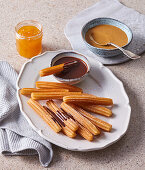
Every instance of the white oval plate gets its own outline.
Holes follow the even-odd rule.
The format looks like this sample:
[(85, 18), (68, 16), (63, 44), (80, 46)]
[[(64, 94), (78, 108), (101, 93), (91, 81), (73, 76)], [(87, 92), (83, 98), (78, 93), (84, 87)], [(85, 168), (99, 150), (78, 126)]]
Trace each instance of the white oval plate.
[[(126, 133), (129, 123), (131, 113), (131, 109), (129, 104), (129, 100), (122, 83), (109, 69), (105, 67), (99, 62), (97, 60), (90, 57), (88, 59), (91, 65), (91, 70), (89, 76), (83, 81), (76, 85), (82, 88), (85, 92), (99, 96), (112, 98), (115, 104), (112, 110), (114, 115), (110, 118), (107, 118), (102, 116), (96, 115), (95, 116), (113, 125), (113, 129), (110, 133), (106, 132), (102, 132), (100, 136), (96, 136), (93, 142), (89, 142), (78, 135), (74, 140), (70, 138), (61, 133), (58, 134), (51, 130), (47, 124), (29, 107), (27, 103), (28, 97), (19, 94), (19, 89), (22, 88), (31, 87), (35, 87), (35, 81), (56, 81), (53, 76), (39, 77), (38, 72), (42, 69), (50, 66), (51, 61), (54, 56), (62, 52), (64, 52), (67, 50), (62, 50), (58, 51), (47, 52), (39, 56), (33, 58), (23, 65), (18, 78), (17, 85), (17, 95), (21, 111), (22, 112), (32, 128), (41, 136), (48, 141), (63, 148), (70, 150), (77, 151), (89, 151), (102, 149), (112, 144), (118, 140)], [(68, 52), (73, 51), (72, 49)]]

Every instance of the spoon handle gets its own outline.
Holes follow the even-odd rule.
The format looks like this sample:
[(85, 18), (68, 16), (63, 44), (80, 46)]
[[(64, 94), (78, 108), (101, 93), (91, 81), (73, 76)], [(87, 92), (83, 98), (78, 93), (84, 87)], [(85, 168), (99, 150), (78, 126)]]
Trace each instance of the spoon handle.
[(108, 43), (111, 45), (117, 48), (123, 52), (126, 56), (132, 59), (139, 59), (141, 56), (138, 55), (133, 53), (134, 52), (132, 52), (128, 50), (126, 50), (119, 46), (115, 44), (111, 43)]

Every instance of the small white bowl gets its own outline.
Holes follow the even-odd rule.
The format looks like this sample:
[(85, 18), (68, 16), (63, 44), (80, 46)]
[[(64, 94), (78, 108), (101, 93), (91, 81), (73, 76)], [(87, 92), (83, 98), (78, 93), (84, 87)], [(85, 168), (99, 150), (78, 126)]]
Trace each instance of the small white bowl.
[(88, 74), (90, 70), (90, 65), (88, 59), (83, 55), (79, 53), (75, 52), (63, 52), (58, 54), (52, 59), (51, 63), (51, 67), (54, 66), (54, 63), (61, 58), (71, 56), (69, 57), (73, 57), (83, 60), (87, 66), (87, 72), (82, 76), (78, 78), (70, 79), (65, 79), (58, 77), (55, 75), (53, 75), (56, 79), (62, 83), (72, 84), (76, 84), (80, 82), (85, 79)]

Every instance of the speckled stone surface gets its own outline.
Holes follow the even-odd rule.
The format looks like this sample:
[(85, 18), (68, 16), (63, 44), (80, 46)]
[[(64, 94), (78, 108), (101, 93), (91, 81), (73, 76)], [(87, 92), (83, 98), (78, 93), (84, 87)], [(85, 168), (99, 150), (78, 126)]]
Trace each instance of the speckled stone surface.
[[(120, 80), (123, 81), (125, 88), (129, 97), (132, 110), (132, 114), (128, 132), (121, 140), (109, 147), (103, 150), (92, 152), (82, 153), (84, 152), (71, 152), (53, 145), (54, 153), (54, 158), (48, 169), (53, 170), (93, 170), (97, 169), (98, 170), (123, 170), (141, 170), (145, 169), (145, 106), (144, 102), (145, 90), (145, 53), (140, 60), (128, 62), (124, 64), (109, 67)], [(32, 19), (40, 21), (43, 25), (44, 29), (43, 50), (70, 49), (70, 45), (63, 32), (65, 26), (69, 19), (70, 19), (80, 11), (92, 5), (98, 1), (94, 0), (55, 0), (23, 0), (19, 1), (15, 0), (0, 0), (0, 52), (1, 50), (0, 60), (6, 60), (19, 72), (22, 65), (27, 60), (19, 56), (16, 50), (14, 28), (17, 23), (26, 19)], [(21, 156), (5, 157), (7, 156), (0, 155), (0, 170), (39, 170), (46, 169), (41, 166), (36, 156), (31, 157)], [(120, 0), (127, 6), (133, 8), (144, 14), (145, 14), (145, 0)]]

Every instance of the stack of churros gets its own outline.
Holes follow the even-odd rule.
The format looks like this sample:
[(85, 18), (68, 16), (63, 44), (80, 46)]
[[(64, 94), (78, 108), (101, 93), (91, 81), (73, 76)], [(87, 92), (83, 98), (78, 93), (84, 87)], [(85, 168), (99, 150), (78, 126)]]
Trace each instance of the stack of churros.
[[(113, 106), (113, 101), (109, 98), (100, 97), (86, 93), (85, 94), (81, 88), (71, 85), (63, 83), (36, 81), (36, 88), (24, 88), (20, 90), (20, 93), (30, 98), (27, 103), (56, 133), (62, 131), (64, 135), (65, 135), (71, 138), (75, 138), (77, 134), (78, 134), (88, 141), (92, 141), (94, 137), (99, 135), (103, 131), (110, 132), (112, 128), (112, 125), (90, 114), (93, 113), (108, 117), (112, 117), (112, 111), (105, 106)], [(46, 105), (42, 106), (38, 101), (41, 100), (46, 100)], [(57, 105), (56, 100), (62, 101), (60, 106)]]

